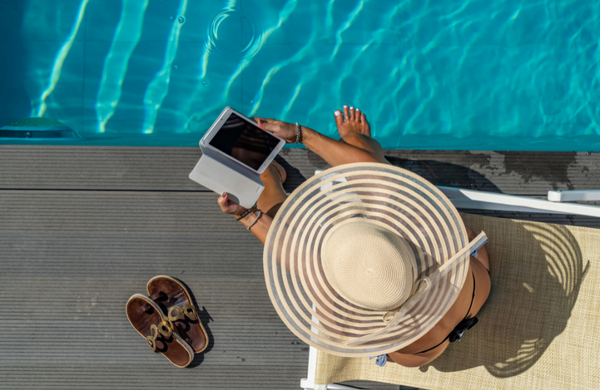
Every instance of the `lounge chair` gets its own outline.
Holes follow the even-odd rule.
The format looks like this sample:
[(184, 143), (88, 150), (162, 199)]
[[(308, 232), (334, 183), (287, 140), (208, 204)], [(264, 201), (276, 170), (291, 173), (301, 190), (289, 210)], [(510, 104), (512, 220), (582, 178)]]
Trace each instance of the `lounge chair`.
[[(600, 335), (600, 269), (598, 265), (600, 250), (600, 229), (595, 229), (463, 214), (464, 222), (476, 231), (484, 230), (490, 239), (487, 247), (491, 262), (492, 290), (488, 301), (478, 314), (479, 322), (461, 341), (451, 344), (441, 356), (428, 365), (418, 368), (408, 368), (392, 363), (380, 367), (368, 358), (348, 358), (335, 356), (310, 348), (308, 377), (301, 381), (301, 388), (315, 390), (356, 388), (335, 383), (360, 379), (429, 389), (545, 389), (600, 389)], [(442, 188), (458, 207), (523, 211), (523, 205), (530, 211), (567, 213), (600, 216), (600, 208), (576, 204), (571, 205), (496, 194), (494, 198), (479, 199), (482, 192)], [(572, 200), (570, 196), (562, 198)]]

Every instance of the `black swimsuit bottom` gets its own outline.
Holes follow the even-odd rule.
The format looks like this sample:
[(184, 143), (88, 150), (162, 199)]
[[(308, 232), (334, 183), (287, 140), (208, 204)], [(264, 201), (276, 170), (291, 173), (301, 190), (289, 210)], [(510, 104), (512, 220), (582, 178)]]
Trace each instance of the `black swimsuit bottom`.
[(466, 319), (470, 311), (474, 300), (475, 292), (475, 278), (472, 270), (473, 284), (473, 291), (471, 303), (467, 312), (467, 313), (462, 321), (458, 323), (456, 327), (452, 331), (444, 340), (435, 346), (426, 350), (415, 353), (418, 354), (427, 352), (436, 348), (442, 344), (448, 339), (452, 342), (456, 341), (461, 339), (465, 331), (473, 327), (478, 321), (477, 317)]

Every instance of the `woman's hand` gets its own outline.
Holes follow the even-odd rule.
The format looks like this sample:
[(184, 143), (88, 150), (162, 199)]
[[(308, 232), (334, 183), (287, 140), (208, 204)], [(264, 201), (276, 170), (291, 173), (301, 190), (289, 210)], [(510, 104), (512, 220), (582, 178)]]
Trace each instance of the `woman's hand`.
[(277, 120), (273, 119), (261, 118), (253, 118), (258, 124), (260, 128), (267, 131), (272, 133), (276, 136), (285, 139), (287, 143), (295, 143), (297, 133), (295, 124), (292, 124)]
[(225, 191), (218, 199), (218, 203), (221, 209), (225, 213), (230, 214), (235, 216), (239, 216), (244, 213), (247, 209), (231, 200)]

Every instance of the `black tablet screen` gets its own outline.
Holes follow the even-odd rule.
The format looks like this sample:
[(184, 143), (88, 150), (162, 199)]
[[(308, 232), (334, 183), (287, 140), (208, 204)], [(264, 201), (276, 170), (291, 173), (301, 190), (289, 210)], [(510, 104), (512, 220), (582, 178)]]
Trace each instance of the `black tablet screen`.
[(221, 128), (209, 143), (212, 146), (252, 168), (258, 170), (270, 154), (275, 146), (279, 143), (279, 139), (264, 131), (233, 113), (232, 113)]

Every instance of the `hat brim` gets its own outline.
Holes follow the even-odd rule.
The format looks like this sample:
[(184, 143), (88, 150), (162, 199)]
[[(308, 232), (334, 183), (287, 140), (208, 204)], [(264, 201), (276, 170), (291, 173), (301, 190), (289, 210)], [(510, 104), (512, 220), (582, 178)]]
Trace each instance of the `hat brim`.
[(396, 328), (362, 344), (349, 346), (352, 341), (374, 333), (386, 327), (383, 317), (385, 312), (363, 308), (343, 299), (332, 286), (321, 263), (321, 248), (329, 230), (334, 226), (351, 218), (366, 218), (371, 222), (395, 232), (404, 238), (414, 252), (420, 278), (430, 275), (468, 244), (467, 234), (461, 218), (451, 202), (433, 185), (418, 175), (394, 166), (376, 163), (346, 164), (326, 171), (308, 180), (295, 190), (282, 205), (273, 221), (266, 240), (264, 254), (264, 267), (266, 284), (273, 305), (284, 322), (300, 339), (317, 348), (340, 356), (370, 356), (396, 351), (419, 339), (439, 321), (454, 303), (463, 286), (468, 271), (468, 254), (442, 278), (423, 294), (423, 298), (408, 311)]

